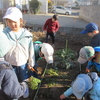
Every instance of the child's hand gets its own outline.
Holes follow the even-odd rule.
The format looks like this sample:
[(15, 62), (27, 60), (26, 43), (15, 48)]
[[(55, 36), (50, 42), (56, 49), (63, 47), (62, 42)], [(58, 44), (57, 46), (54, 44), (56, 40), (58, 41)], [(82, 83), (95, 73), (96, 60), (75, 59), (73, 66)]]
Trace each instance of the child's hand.
[(25, 82), (29, 82), (29, 78), (28, 78), (23, 81)]
[(28, 64), (28, 69), (32, 70), (31, 69), (31, 66), (29, 65)]
[(37, 73), (38, 71), (34, 68), (29, 65), (28, 64), (28, 69), (32, 71)]
[(91, 71), (87, 68), (86, 67), (86, 72), (90, 72)]
[(63, 94), (59, 96), (61, 97), (60, 98), (61, 100), (66, 98), (67, 97)]

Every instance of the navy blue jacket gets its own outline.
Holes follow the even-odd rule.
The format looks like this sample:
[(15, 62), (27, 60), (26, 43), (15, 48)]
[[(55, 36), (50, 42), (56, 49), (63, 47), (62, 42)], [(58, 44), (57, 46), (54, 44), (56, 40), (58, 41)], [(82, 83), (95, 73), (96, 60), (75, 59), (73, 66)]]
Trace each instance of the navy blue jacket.
[(16, 99), (22, 96), (26, 90), (26, 83), (24, 82), (20, 83), (22, 84), (19, 83), (15, 73), (12, 69), (8, 67), (7, 68), (5, 67), (9, 65), (4, 64), (0, 64), (0, 87), (1, 85), (0, 92), (0, 100), (11, 100)]
[(90, 46), (94, 47), (99, 46), (100, 46), (100, 33), (97, 34), (92, 38), (90, 42)]

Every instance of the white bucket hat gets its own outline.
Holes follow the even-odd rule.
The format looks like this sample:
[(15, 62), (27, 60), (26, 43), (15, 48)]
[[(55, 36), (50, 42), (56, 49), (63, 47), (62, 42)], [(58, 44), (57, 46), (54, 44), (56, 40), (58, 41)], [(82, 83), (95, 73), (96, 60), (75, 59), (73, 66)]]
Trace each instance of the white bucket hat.
[(49, 62), (49, 64), (52, 63), (53, 63), (53, 56), (54, 50), (52, 46), (51, 45), (47, 43), (43, 43), (42, 45), (41, 43), (41, 51), (44, 55), (45, 58), (48, 64)]
[(78, 75), (76, 79), (72, 84), (72, 91), (75, 96), (79, 99), (82, 99), (83, 95), (89, 90), (91, 89), (93, 85), (92, 82), (91, 78), (87, 75), (85, 74), (82, 74)]
[(22, 13), (18, 8), (14, 7), (9, 7), (11, 8), (8, 8), (3, 18), (4, 19), (6, 19), (7, 18), (12, 20), (16, 22), (21, 18), (22, 18)]

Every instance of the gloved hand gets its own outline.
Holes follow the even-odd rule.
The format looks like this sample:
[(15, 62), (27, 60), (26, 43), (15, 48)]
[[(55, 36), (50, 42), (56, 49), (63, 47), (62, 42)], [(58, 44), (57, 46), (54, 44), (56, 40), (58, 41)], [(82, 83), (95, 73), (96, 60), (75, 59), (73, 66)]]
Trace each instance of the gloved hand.
[(23, 98), (27, 98), (29, 95), (29, 89), (27, 84), (26, 86), (26, 90), (23, 95)]
[(23, 98), (27, 98), (29, 96), (29, 92), (28, 83), (28, 79), (25, 79), (24, 81), (19, 84), (24, 85), (22, 86), (26, 87), (26, 90), (24, 91)]

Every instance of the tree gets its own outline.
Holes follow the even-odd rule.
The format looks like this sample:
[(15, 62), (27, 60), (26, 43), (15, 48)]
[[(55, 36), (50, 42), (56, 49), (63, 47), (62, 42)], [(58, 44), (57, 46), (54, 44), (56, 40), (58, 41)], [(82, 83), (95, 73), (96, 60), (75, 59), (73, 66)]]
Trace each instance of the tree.
[(48, 1), (48, 7), (49, 9), (52, 8), (53, 3), (49, 0)]
[(31, 0), (29, 4), (30, 4), (30, 8), (31, 12), (35, 13), (34, 14), (38, 13), (39, 10), (41, 5), (42, 5), (41, 2), (40, 2), (37, 0)]
[(77, 1), (75, 1), (76, 6), (79, 6), (79, 2)]

